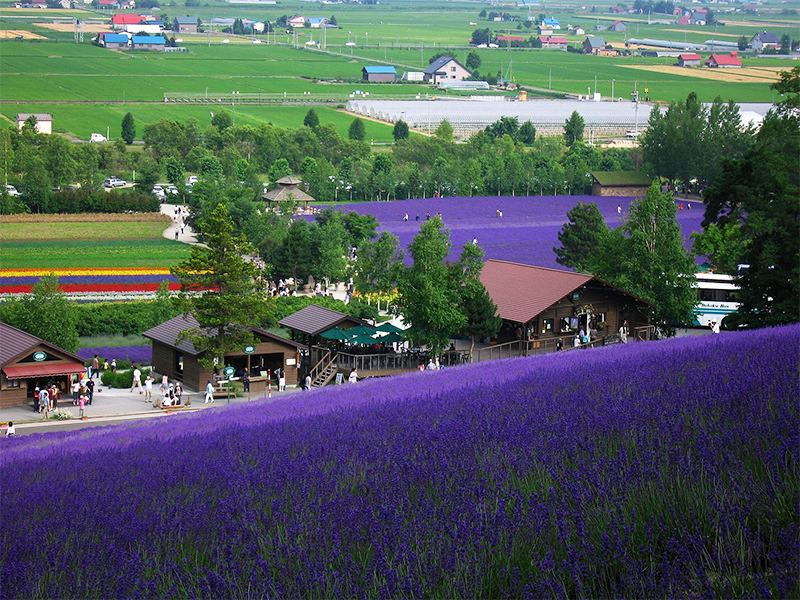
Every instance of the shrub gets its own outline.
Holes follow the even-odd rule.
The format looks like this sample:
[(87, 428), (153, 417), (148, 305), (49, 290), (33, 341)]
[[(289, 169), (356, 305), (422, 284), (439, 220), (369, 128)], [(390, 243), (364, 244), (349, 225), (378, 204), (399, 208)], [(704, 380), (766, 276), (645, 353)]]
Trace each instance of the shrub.
[(107, 192), (102, 190), (95, 190), (87, 188), (63, 190), (51, 195), (46, 212), (51, 213), (93, 213), (160, 212), (159, 202), (153, 195), (133, 190), (116, 190)]
[[(101, 376), (101, 381), (104, 386), (115, 388), (130, 388), (133, 381), (133, 371), (129, 369), (123, 372), (104, 371)], [(142, 382), (144, 382), (145, 377), (153, 371), (148, 368), (141, 369), (142, 376), (141, 377)], [(120, 367), (120, 363), (118, 363), (118, 368)]]

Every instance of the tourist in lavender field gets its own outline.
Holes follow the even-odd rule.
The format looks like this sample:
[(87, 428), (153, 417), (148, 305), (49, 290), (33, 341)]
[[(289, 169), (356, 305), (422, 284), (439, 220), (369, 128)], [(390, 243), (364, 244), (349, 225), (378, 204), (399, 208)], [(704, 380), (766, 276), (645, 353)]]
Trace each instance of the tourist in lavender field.
[(436, 365), (433, 359), (434, 358), (430, 358), (428, 363), (426, 367), (426, 370), (430, 371), (434, 371), (438, 369), (436, 369)]
[(144, 393), (141, 381), (141, 370), (137, 367), (135, 363), (131, 366), (133, 366), (133, 379), (132, 383), (131, 394), (138, 385), (140, 395)]
[(179, 405), (183, 403), (182, 400), (183, 391), (180, 382), (176, 382), (174, 388), (174, 396), (177, 400), (176, 404)]
[(214, 391), (214, 387), (211, 381), (212, 380), (208, 380), (206, 388), (205, 399), (205, 403), (214, 402), (214, 396), (213, 398)]
[(349, 375), (348, 379), (349, 383), (356, 383), (358, 380), (358, 373), (356, 368), (354, 368)]
[(39, 408), (38, 412), (43, 412), (45, 416), (44, 418), (47, 418), (47, 413), (49, 410), (49, 404), (50, 400), (48, 388), (43, 388), (39, 394)]
[(627, 343), (628, 339), (629, 331), (627, 320), (624, 320), (622, 325), (619, 330), (620, 340), (623, 343)]
[(14, 422), (9, 421), (6, 431), (6, 437), (10, 437), (15, 436), (15, 427), (13, 423)]
[(243, 387), (243, 391), (248, 392), (250, 391), (250, 376), (249, 371), (246, 367), (243, 372), (242, 379)]
[(716, 321), (712, 321), (710, 325), (713, 334), (719, 334), (720, 332), (720, 325)]
[(99, 368), (100, 368), (98, 355), (96, 354), (95, 354), (92, 361), (92, 377), (96, 376), (94, 375), (99, 375)]
[(145, 402), (152, 402), (152, 385), (154, 380), (152, 376), (148, 375), (145, 380), (144, 388), (145, 390)]

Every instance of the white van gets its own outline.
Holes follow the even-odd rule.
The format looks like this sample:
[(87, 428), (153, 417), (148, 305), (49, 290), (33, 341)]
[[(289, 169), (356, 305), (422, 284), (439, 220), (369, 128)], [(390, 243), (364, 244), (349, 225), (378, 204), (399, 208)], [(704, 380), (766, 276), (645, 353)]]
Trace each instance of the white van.
[(106, 137), (99, 133), (91, 133), (89, 141), (91, 143), (97, 143), (106, 142), (108, 141)]

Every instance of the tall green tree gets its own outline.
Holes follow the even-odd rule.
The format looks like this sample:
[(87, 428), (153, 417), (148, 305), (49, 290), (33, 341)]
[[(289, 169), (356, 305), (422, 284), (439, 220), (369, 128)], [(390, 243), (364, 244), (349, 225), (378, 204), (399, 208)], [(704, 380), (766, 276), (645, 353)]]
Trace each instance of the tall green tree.
[(220, 109), (215, 111), (211, 120), (211, 124), (215, 127), (221, 132), (227, 129), (232, 126), (232, 121), (231, 114), (225, 110)]
[(363, 241), (359, 247), (358, 260), (353, 278), (356, 289), (363, 294), (387, 292), (395, 288), (398, 275), (398, 269), (402, 266), (403, 253), (399, 245), (399, 239), (388, 232), (384, 231), (378, 239)]
[(135, 138), (136, 128), (133, 115), (129, 112), (122, 118), (121, 129), (121, 136), (126, 144), (132, 144)]
[(304, 126), (308, 127), (312, 129), (316, 129), (320, 123), (319, 118), (314, 108), (311, 108), (306, 114), (304, 118)]
[(582, 140), (585, 126), (584, 118), (576, 111), (573, 111), (570, 117), (566, 120), (564, 128), (564, 136), (567, 146), (570, 146), (577, 141)]
[(316, 244), (318, 249), (313, 274), (317, 279), (326, 278), (332, 281), (336, 279), (344, 279), (347, 267), (346, 249), (348, 236), (340, 211), (334, 211), (331, 217), (324, 224), (317, 227), (316, 232), (317, 239)]
[(482, 65), (482, 60), (480, 56), (475, 49), (468, 53), (465, 64), (466, 68), (471, 71), (476, 71)]
[(171, 268), (171, 272), (181, 284), (181, 290), (175, 302), (180, 311), (191, 314), (198, 322), (200, 329), (182, 331), (180, 338), (189, 340), (196, 348), (205, 352), (200, 362), (207, 368), (213, 368), (215, 361), (222, 366), (222, 356), (227, 352), (239, 350), (254, 341), (250, 328), (258, 325), (267, 318), (273, 307), (269, 298), (260, 291), (258, 281), (258, 270), (245, 256), (255, 256), (256, 250), (244, 237), (233, 235), (233, 223), (225, 206), (219, 203), (207, 222), (202, 224), (201, 231), (205, 244), (192, 246), (190, 258)]
[(797, 158), (800, 154), (800, 119), (795, 111), (800, 101), (800, 68), (796, 67), (792, 71), (781, 73), (782, 79), (772, 87), (787, 97), (766, 117), (756, 137), (754, 146), (740, 159), (727, 162), (716, 183), (707, 190), (704, 225), (707, 233), (714, 224), (725, 227), (730, 224), (739, 225), (746, 248), (741, 257), (742, 262), (749, 265), (738, 277), (740, 306), (734, 321), (754, 328), (800, 322), (800, 238), (797, 234), (800, 223), (800, 169)]
[(437, 128), (434, 133), (436, 137), (446, 142), (452, 142), (454, 134), (453, 128), (448, 119), (444, 119)]
[(317, 262), (316, 229), (318, 225), (309, 223), (303, 219), (298, 219), (292, 222), (277, 254), (277, 260), (274, 266), (276, 275), (283, 278), (291, 277), (294, 282), (294, 289), (297, 290), (310, 275), (312, 275)]
[(607, 241), (609, 234), (609, 228), (595, 203), (584, 204), (580, 202), (567, 213), (567, 221), (557, 236), (562, 247), (554, 248), (558, 263), (581, 272), (595, 272), (600, 252)]
[(348, 132), (348, 136), (350, 140), (364, 141), (366, 135), (364, 122), (359, 118), (355, 118), (349, 127)]
[(49, 275), (41, 277), (28, 294), (17, 300), (13, 300), (6, 313), (9, 324), (55, 345), (69, 352), (75, 352), (78, 345), (78, 312), (77, 305), (68, 299), (65, 293), (59, 289), (58, 278), (51, 272)]
[(168, 157), (164, 162), (165, 173), (169, 182), (175, 185), (181, 184), (183, 183), (184, 169), (183, 163), (178, 159), (174, 157)]
[(420, 231), (409, 246), (409, 251), (414, 264), (403, 269), (399, 275), (398, 290), (400, 297), (399, 304), (405, 322), (412, 326), (408, 333), (413, 344), (427, 346), (432, 354), (439, 355), (448, 345), (450, 335), (458, 333), (466, 324), (466, 318), (459, 306), (460, 297), (448, 267), (444, 261), (450, 250), (450, 237), (449, 230), (443, 230), (442, 220), (437, 216), (422, 223)]
[(465, 324), (459, 332), (460, 337), (469, 337), (471, 341), (470, 354), (474, 349), (475, 342), (481, 339), (495, 337), (502, 324), (502, 320), (497, 314), (497, 306), (491, 298), (480, 279), (480, 274), (483, 267), (484, 251), (476, 244), (466, 244), (463, 248), (460, 258), (452, 267), (451, 272), (453, 280), (453, 284), (459, 295), (459, 308), (465, 318)]
[(627, 221), (610, 233), (602, 249), (602, 258), (598, 261), (595, 274), (609, 282), (654, 304), (654, 308), (650, 310), (651, 321), (662, 335), (671, 336), (675, 334), (675, 324), (691, 323), (692, 311), (696, 303), (696, 291), (693, 287), (696, 269), (693, 254), (685, 249), (680, 227), (676, 218), (676, 205), (671, 196), (660, 192), (658, 184), (654, 183), (648, 190), (646, 196), (631, 204)]
[(393, 132), (392, 133), (393, 137), (396, 142), (404, 139), (408, 139), (409, 135), (409, 128), (406, 122), (401, 119), (396, 122), (393, 128)]

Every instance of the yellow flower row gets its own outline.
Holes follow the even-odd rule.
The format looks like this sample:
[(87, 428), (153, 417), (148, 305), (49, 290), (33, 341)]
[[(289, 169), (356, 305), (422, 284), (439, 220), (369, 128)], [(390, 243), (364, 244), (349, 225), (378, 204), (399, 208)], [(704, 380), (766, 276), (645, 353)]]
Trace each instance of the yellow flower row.
[(46, 276), (53, 272), (56, 276), (107, 275), (168, 275), (170, 272), (169, 268), (148, 268), (126, 267), (120, 267), (118, 268), (98, 268), (94, 269), (90, 268), (76, 269), (0, 269), (0, 277), (28, 276)]

